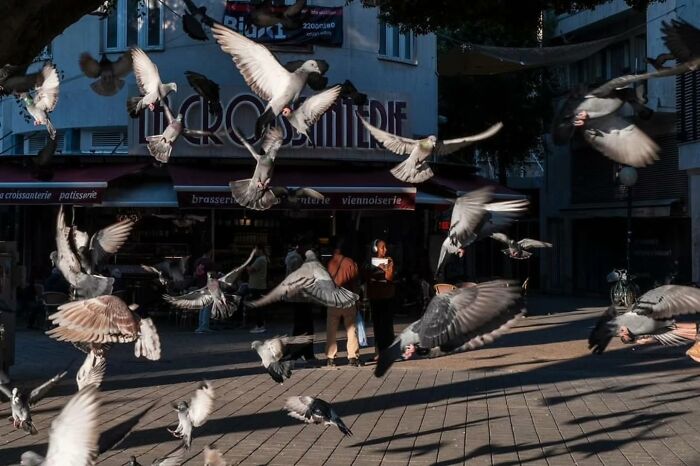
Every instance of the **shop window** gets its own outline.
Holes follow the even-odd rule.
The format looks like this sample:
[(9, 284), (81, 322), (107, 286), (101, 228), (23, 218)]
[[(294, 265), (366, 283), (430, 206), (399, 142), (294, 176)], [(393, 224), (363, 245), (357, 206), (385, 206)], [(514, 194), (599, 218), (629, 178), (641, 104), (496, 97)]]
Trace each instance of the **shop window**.
[(117, 0), (114, 8), (106, 20), (102, 21), (103, 35), (103, 51), (108, 52), (123, 51), (132, 46), (137, 46), (145, 50), (155, 50), (163, 48), (163, 17), (162, 4), (156, 0)]
[(399, 26), (390, 25), (380, 20), (379, 25), (379, 49), (378, 53), (381, 58), (385, 58), (412, 63), (415, 63), (416, 57), (415, 50), (416, 46), (415, 34), (411, 31), (405, 33), (401, 32)]

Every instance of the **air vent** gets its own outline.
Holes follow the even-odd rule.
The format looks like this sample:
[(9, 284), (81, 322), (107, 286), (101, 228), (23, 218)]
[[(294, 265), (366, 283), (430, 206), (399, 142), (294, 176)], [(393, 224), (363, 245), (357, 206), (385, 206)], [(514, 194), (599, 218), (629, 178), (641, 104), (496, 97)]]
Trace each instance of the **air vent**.
[[(29, 155), (36, 155), (40, 150), (44, 148), (47, 142), (48, 138), (48, 134), (44, 132), (44, 133), (34, 135), (28, 138), (25, 138), (25, 153)], [(64, 133), (59, 132), (57, 136), (58, 139), (56, 151), (58, 153), (63, 152), (64, 148)]]
[(115, 150), (121, 152), (127, 148), (127, 132), (124, 130), (99, 130), (97, 131), (92, 131), (91, 136), (91, 145), (92, 149), (101, 151), (108, 150), (110, 151)]

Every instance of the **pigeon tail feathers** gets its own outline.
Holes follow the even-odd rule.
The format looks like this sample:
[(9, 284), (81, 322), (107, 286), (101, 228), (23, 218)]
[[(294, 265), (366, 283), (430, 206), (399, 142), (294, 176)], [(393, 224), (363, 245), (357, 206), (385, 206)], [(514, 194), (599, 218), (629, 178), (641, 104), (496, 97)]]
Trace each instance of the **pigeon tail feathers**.
[(135, 344), (134, 354), (137, 358), (142, 356), (150, 360), (160, 360), (161, 356), (161, 346), (159, 336), (156, 328), (151, 318), (145, 318), (140, 320), (140, 335)]
[(396, 166), (390, 170), (393, 176), (402, 181), (410, 183), (421, 183), (433, 177), (434, 173), (427, 163), (424, 163), (420, 165), (415, 165), (413, 161), (410, 158)]
[(401, 341), (398, 337), (391, 345), (380, 353), (374, 373), (375, 377), (381, 377), (385, 374), (395, 361), (401, 357), (402, 354)]
[(55, 139), (56, 137), (56, 130), (49, 118), (47, 115), (46, 120), (46, 124), (47, 130), (51, 139)]
[(340, 418), (333, 419), (335, 424), (342, 433), (347, 436), (352, 436), (353, 434), (352, 432)]
[(264, 132), (274, 120), (276, 116), (272, 108), (268, 108), (257, 120), (255, 130), (256, 138), (261, 138)]

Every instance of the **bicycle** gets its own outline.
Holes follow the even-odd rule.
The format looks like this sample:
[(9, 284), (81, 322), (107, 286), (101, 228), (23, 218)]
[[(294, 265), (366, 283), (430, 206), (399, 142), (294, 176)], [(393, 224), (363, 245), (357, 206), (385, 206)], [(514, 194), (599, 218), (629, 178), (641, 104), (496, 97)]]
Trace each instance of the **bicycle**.
[(608, 283), (614, 283), (610, 290), (610, 295), (611, 303), (616, 306), (621, 306), (628, 307), (632, 305), (640, 294), (640, 289), (634, 281), (635, 276), (628, 273), (627, 269), (614, 269), (607, 277)]

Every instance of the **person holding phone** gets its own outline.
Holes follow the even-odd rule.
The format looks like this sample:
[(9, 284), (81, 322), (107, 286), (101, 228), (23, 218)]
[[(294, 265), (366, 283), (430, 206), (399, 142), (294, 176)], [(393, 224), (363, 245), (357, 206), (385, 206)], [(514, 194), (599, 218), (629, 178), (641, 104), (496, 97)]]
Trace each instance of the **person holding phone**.
[(374, 333), (376, 354), (389, 347), (394, 339), (393, 316), (392, 304), (395, 292), (394, 277), (394, 262), (388, 254), (387, 244), (384, 240), (376, 239), (371, 243), (371, 251), (372, 257), (369, 265), (365, 271), (365, 279), (367, 290), (367, 297), (370, 302)]

